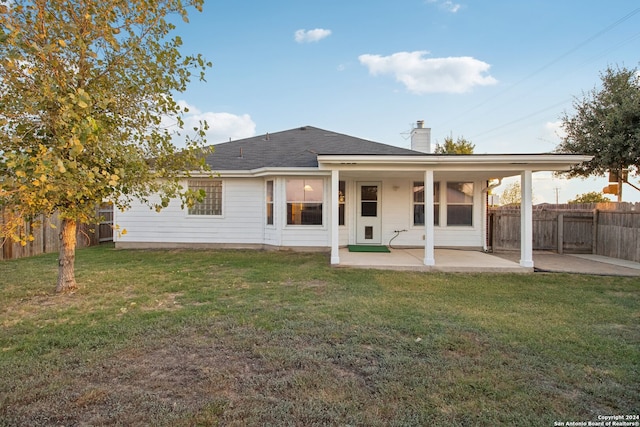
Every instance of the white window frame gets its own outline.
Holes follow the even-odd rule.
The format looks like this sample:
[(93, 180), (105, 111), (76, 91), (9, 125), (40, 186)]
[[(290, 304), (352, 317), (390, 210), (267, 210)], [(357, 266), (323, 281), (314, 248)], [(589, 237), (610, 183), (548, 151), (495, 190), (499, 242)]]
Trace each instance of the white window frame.
[[(411, 217), (411, 225), (414, 227), (424, 227), (424, 219), (422, 223), (415, 223), (415, 206), (423, 205), (423, 218), (426, 218), (425, 204), (424, 189), (424, 181), (414, 180), (411, 186), (411, 200), (412, 204)], [(441, 226), (442, 220), (441, 222), (442, 216), (440, 210), (440, 199), (441, 195), (440, 186), (441, 188), (440, 182), (434, 182), (434, 226), (437, 227)], [(420, 185), (423, 187), (423, 202), (415, 202), (415, 196), (416, 192), (413, 190)], [(435, 223), (436, 218), (439, 223)], [(435, 211), (437, 207), (437, 216)]]
[[(276, 183), (274, 179), (269, 179), (265, 181), (265, 225), (270, 228), (274, 228), (276, 219), (275, 216), (275, 199)], [(271, 208), (271, 223), (269, 223), (269, 205)], [(269, 183), (271, 183), (271, 194), (269, 194)], [(269, 199), (271, 196), (271, 200)]]
[[(297, 178), (287, 178), (285, 181), (284, 195), (285, 193), (285, 216), (284, 223), (286, 227), (297, 227), (325, 228), (326, 207), (326, 203), (324, 191), (326, 184), (326, 180), (321, 177), (309, 177), (301, 178), (295, 177)], [(294, 224), (289, 223), (289, 204), (319, 204), (321, 208), (321, 220), (320, 224)], [(319, 193), (319, 200), (312, 200), (308, 201), (303, 198), (300, 200), (290, 200), (290, 196), (288, 193), (288, 185), (289, 181), (302, 181), (303, 188), (310, 184), (307, 182), (320, 182), (322, 189), (314, 188), (312, 191)], [(305, 192), (308, 190), (302, 190)]]
[[(463, 227), (473, 228), (475, 220), (474, 215), (475, 196), (476, 183), (472, 181), (450, 181), (446, 183), (446, 190), (447, 198), (445, 206), (446, 214), (446, 227), (458, 228)], [(471, 202), (451, 202), (448, 197), (449, 193), (449, 184), (470, 184), (472, 189), (471, 194)], [(471, 224), (450, 224), (449, 209), (450, 206), (470, 206), (471, 210)]]

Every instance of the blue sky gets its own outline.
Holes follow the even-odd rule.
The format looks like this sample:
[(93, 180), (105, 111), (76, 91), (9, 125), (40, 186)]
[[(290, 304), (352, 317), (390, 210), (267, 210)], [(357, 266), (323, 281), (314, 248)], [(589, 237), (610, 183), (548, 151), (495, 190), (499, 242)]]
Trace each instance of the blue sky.
[[(192, 11), (189, 24), (179, 24), (177, 31), (184, 41), (183, 53), (201, 53), (214, 64), (207, 74), (207, 83), (193, 82), (187, 91), (177, 97), (191, 107), (190, 121), (204, 118), (210, 123), (209, 142), (214, 143), (309, 125), (397, 146), (409, 147), (408, 133), (415, 122), (422, 119), (432, 130), (432, 144), (442, 143), (446, 136), (463, 137), (475, 144), (475, 153), (536, 153), (553, 151), (559, 141), (559, 121), (563, 111), (572, 112), (572, 99), (600, 85), (600, 73), (609, 66), (637, 67), (640, 62), (640, 4), (630, 0), (542, 0), (538, 1), (488, 0), (333, 0), (205, 1), (203, 13)], [(600, 191), (606, 183), (604, 178), (566, 181), (547, 174), (535, 174), (534, 202), (555, 202), (556, 188), (560, 203), (588, 191)], [(640, 201), (640, 193), (628, 186), (624, 189), (625, 200)]]

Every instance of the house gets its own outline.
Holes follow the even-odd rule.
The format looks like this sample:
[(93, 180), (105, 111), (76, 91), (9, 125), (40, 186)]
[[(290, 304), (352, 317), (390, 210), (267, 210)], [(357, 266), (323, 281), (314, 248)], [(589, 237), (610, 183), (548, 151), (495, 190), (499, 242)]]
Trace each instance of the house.
[(118, 248), (172, 248), (181, 247), (222, 248), (281, 248), (330, 251), (332, 265), (340, 265), (340, 248), (349, 245), (387, 245), (393, 239), (393, 247), (424, 248), (424, 265), (435, 266), (434, 248), (438, 247), (482, 250), (487, 248), (487, 193), (502, 178), (520, 175), (523, 194), (521, 267), (532, 267), (532, 173), (539, 171), (562, 171), (577, 163), (591, 159), (586, 156), (558, 154), (512, 154), (438, 155), (430, 153), (430, 130), (419, 120), (411, 135), (411, 150), (366, 140), (309, 126), (215, 145), (215, 151), (206, 159), (216, 177), (193, 176), (183, 182), (185, 186), (206, 190), (206, 200), (184, 211), (177, 201), (158, 213), (141, 204), (115, 214), (115, 224), (128, 232), (114, 237)]

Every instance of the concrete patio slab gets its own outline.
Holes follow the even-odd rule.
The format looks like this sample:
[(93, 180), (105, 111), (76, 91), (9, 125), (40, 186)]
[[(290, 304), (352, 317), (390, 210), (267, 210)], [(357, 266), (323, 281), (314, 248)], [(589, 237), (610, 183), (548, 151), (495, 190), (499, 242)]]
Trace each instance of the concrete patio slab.
[(552, 252), (533, 252), (534, 268), (524, 268), (519, 265), (520, 252), (509, 252), (487, 253), (471, 250), (435, 249), (435, 266), (425, 266), (423, 262), (424, 250), (419, 248), (405, 249), (393, 249), (388, 253), (371, 253), (349, 252), (347, 248), (341, 248), (339, 253), (340, 257), (340, 263), (338, 267), (347, 267), (376, 269), (443, 272), (500, 272), (507, 273), (556, 272), (598, 275), (607, 275), (640, 277), (640, 263), (594, 255), (559, 254)]
[(347, 248), (343, 248), (339, 251), (340, 261), (339, 267), (348, 267), (395, 270), (426, 271), (455, 272), (495, 272), (528, 273), (533, 272), (532, 268), (523, 268), (516, 262), (478, 251), (443, 249), (435, 249), (435, 266), (425, 266), (423, 262), (424, 250), (419, 248), (411, 249), (393, 249), (388, 253), (373, 253), (349, 252)]
[[(628, 276), (633, 277), (640, 276), (640, 263), (596, 255), (584, 254), (559, 254), (552, 252), (534, 252), (533, 257), (535, 270), (541, 272), (559, 272), (596, 275)], [(518, 252), (499, 252), (494, 255), (512, 261), (518, 260), (520, 256)]]

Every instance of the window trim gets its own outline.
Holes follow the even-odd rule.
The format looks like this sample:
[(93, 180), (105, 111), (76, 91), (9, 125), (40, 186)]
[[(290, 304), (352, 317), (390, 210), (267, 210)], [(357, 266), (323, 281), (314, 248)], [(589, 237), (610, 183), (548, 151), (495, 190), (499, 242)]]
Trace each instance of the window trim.
[[(424, 181), (414, 180), (411, 186), (411, 203), (412, 209), (410, 214), (411, 216), (411, 226), (421, 228), (425, 226), (425, 223), (415, 223), (415, 207), (421, 205), (423, 206), (423, 218), (426, 218), (426, 212), (424, 209), (426, 202), (424, 195)], [(440, 190), (441, 185), (439, 181), (435, 181), (434, 184), (434, 227), (440, 227), (442, 215), (440, 209), (442, 193)], [(415, 196), (416, 192), (413, 190), (419, 186), (423, 186), (423, 202), (415, 202)], [(437, 208), (437, 214), (435, 213)], [(441, 197), (436, 197), (438, 195)]]
[[(446, 227), (459, 228), (475, 228), (474, 213), (475, 213), (476, 183), (473, 181), (447, 181), (446, 186), (447, 194), (445, 206), (446, 223)], [(472, 186), (471, 199), (471, 203), (450, 202), (448, 196), (449, 184), (469, 184)], [(449, 206), (471, 206), (471, 224), (449, 224)]]
[[(265, 182), (265, 226), (271, 228), (275, 228), (275, 179), (267, 179)], [(269, 206), (271, 206), (271, 222), (269, 222)], [(271, 194), (269, 194), (269, 183), (271, 183)], [(269, 201), (269, 195), (272, 198)]]
[[(291, 227), (296, 228), (304, 228), (325, 229), (326, 225), (326, 195), (325, 190), (326, 186), (326, 179), (323, 177), (293, 177), (291, 178), (287, 178), (284, 183), (284, 202), (285, 214), (284, 227), (287, 228)], [(288, 183), (291, 181), (302, 181), (304, 189), (307, 181), (318, 181), (321, 183), (322, 187), (320, 200), (311, 201), (289, 200), (288, 187)], [(309, 204), (320, 205), (321, 214), (320, 215), (321, 222), (318, 224), (302, 224), (289, 223), (289, 206), (294, 204)], [(313, 191), (319, 191), (317, 188)]]

